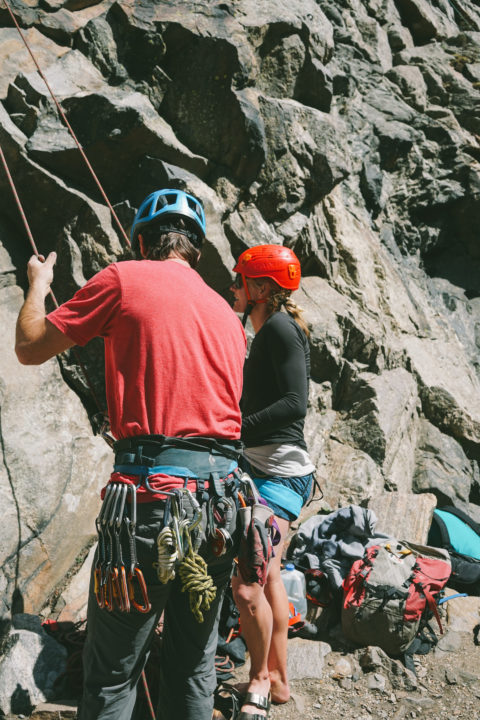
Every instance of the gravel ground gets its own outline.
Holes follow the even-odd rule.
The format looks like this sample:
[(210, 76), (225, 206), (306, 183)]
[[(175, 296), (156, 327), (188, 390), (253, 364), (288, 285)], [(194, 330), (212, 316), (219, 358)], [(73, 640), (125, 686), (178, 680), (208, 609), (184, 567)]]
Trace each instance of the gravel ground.
[[(291, 680), (291, 700), (284, 705), (272, 706), (269, 717), (273, 720), (336, 720), (344, 717), (353, 720), (400, 720), (412, 718), (435, 720), (454, 718), (461, 720), (480, 720), (480, 648), (477, 629), (474, 633), (449, 631), (440, 644), (444, 649), (437, 649), (424, 656), (415, 656), (417, 689), (412, 687), (412, 676), (401, 677), (403, 666), (390, 660), (376, 649), (367, 651), (370, 656), (386, 663), (367, 672), (362, 669), (367, 650), (348, 651), (340, 648), (338, 640), (331, 641), (334, 648), (324, 658), (320, 677), (313, 679), (308, 677), (310, 668), (318, 668), (319, 646), (317, 640), (289, 640), (289, 654), (304, 657), (305, 677)], [(73, 709), (53, 705), (38, 710), (30, 716), (31, 720), (57, 720), (75, 717)], [(244, 666), (236, 670), (232, 683), (245, 681), (248, 676), (248, 660)], [(11, 715), (5, 720), (23, 720), (24, 716)], [(328, 651), (327, 636), (322, 646)]]
[[(418, 687), (414, 689), (398, 688), (398, 679), (391, 671), (380, 669), (365, 673), (359, 666), (359, 658), (366, 652), (362, 650), (351, 653), (334, 650), (326, 656), (322, 677), (318, 679), (303, 678), (291, 681), (292, 698), (287, 704), (272, 707), (270, 714), (271, 720), (328, 720), (344, 718), (355, 720), (401, 720), (405, 718), (424, 718), (430, 720), (457, 718), (461, 720), (480, 720), (480, 646), (475, 644), (474, 636), (467, 633), (450, 633), (450, 641), (446, 638), (445, 647), (458, 647), (450, 651), (435, 650), (424, 656), (415, 655), (415, 662)], [(339, 671), (345, 664), (346, 659), (352, 670), (352, 676), (339, 678)], [(236, 680), (244, 681), (249, 670), (245, 666), (236, 672)], [(317, 641), (302, 641), (313, 643)]]

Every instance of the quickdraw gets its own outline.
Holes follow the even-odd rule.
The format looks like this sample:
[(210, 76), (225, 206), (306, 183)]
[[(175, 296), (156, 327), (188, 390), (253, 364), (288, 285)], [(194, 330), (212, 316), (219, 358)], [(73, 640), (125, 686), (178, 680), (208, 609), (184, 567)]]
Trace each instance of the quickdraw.
[[(125, 518), (129, 540), (130, 558), (130, 562), (129, 571), (127, 576), (128, 594), (131, 605), (138, 611), (145, 614), (151, 610), (151, 604), (148, 597), (147, 589), (143, 574), (138, 564), (136, 550), (136, 490), (135, 486), (130, 484), (129, 486), (130, 496), (130, 518)], [(136, 597), (136, 588), (138, 588), (142, 599), (142, 603), (137, 602)]]
[[(129, 612), (132, 607), (143, 613), (149, 612), (151, 607), (143, 574), (138, 565), (136, 551), (136, 490), (134, 485), (123, 483), (108, 483), (100, 513), (96, 520), (96, 527), (99, 536), (97, 562), (94, 572), (94, 588), (97, 601), (100, 608), (112, 611), (115, 604), (121, 612)], [(123, 559), (122, 540), (122, 529), (125, 525), (128, 535), (128, 543), (130, 559), (128, 573)], [(126, 499), (130, 492), (130, 518), (126, 513)], [(136, 598), (136, 591), (141, 595), (141, 603)]]

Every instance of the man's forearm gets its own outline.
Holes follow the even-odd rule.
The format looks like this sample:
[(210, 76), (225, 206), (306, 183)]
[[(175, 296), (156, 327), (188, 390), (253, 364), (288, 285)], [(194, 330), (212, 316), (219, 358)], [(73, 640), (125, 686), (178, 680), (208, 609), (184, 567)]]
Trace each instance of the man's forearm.
[(45, 338), (46, 322), (46, 316), (44, 294), (44, 290), (37, 285), (29, 287), (26, 298), (18, 316), (16, 328), (16, 338), (15, 351), (20, 362), (27, 363), (31, 362), (32, 347), (33, 349)]
[(76, 344), (46, 319), (45, 304), (45, 290), (42, 286), (38, 287), (34, 283), (28, 291), (27, 296), (18, 316), (16, 330), (16, 342), (15, 349), (19, 362), (26, 365), (37, 365), (42, 363)]
[(27, 266), (27, 273), (29, 281), (29, 289), (24, 303), (20, 311), (17, 321), (15, 350), (20, 363), (28, 365), (40, 364), (57, 354), (74, 345), (73, 341), (65, 335), (46, 319), (45, 304), (45, 298), (48, 293), (53, 277), (53, 268), (56, 258), (56, 253), (51, 252), (46, 259), (41, 256), (31, 256)]

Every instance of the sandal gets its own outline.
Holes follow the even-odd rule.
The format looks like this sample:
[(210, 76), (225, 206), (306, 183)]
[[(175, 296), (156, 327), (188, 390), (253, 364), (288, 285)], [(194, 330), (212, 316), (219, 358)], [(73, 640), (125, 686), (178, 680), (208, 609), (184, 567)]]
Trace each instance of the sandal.
[(220, 711), (226, 720), (236, 720), (240, 711), (241, 705), (244, 704), (244, 695), (240, 693), (236, 687), (229, 683), (223, 682), (218, 685), (214, 692), (214, 708)]
[(267, 697), (254, 693), (247, 692), (241, 696), (241, 700), (242, 706), (248, 704), (253, 705), (261, 709), (266, 710), (266, 715), (261, 715), (257, 713), (253, 713), (241, 711), (238, 716), (234, 716), (234, 720), (265, 720), (268, 716), (269, 710), (271, 705), (270, 696)]

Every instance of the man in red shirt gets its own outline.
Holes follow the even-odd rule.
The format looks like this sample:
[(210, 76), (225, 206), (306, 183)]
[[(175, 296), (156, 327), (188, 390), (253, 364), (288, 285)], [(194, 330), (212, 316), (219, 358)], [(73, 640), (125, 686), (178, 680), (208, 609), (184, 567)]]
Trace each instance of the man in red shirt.
[[(239, 407), (246, 342), (242, 324), (226, 302), (202, 281), (195, 268), (205, 234), (205, 218), (200, 201), (180, 190), (160, 190), (149, 195), (139, 208), (132, 230), (132, 245), (143, 259), (112, 264), (94, 276), (65, 304), (46, 316), (44, 301), (53, 278), (54, 252), (42, 263), (35, 255), (28, 263), (29, 290), (17, 322), (16, 353), (22, 364), (40, 364), (75, 344), (83, 345), (97, 335), (104, 338), (107, 403), (112, 433), (116, 439), (114, 472), (111, 481), (136, 485), (137, 511), (136, 553), (148, 592), (149, 612), (123, 611), (117, 595), (106, 609), (92, 574), (88, 613), (88, 635), (84, 655), (84, 690), (78, 720), (130, 720), (135, 703), (136, 689), (159, 618), (165, 610), (165, 626), (162, 642), (159, 715), (163, 720), (211, 720), (215, 682), (214, 659), (221, 599), (231, 574), (236, 541), (235, 473), (240, 445), (241, 417)], [(203, 558), (216, 587), (216, 597), (204, 611), (202, 623), (195, 618), (177, 573), (173, 579), (160, 580), (157, 540), (164, 526), (170, 526), (169, 499), (190, 496), (181, 488), (188, 488), (203, 510), (197, 538), (198, 554)], [(212, 544), (216, 531), (208, 507), (226, 507), (222, 540), (229, 540), (223, 549)], [(195, 504), (185, 514), (191, 518)]]

